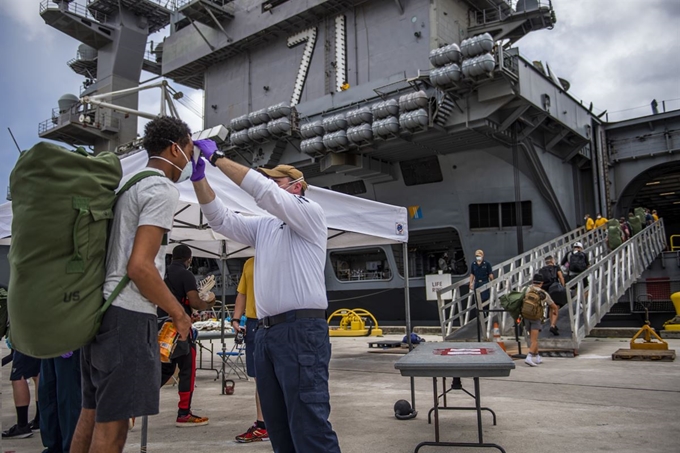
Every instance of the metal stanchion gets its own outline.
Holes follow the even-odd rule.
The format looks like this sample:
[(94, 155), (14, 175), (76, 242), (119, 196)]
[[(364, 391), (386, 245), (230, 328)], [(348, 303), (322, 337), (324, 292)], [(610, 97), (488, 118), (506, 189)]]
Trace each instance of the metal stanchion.
[(142, 419), (141, 440), (140, 445), (141, 443), (140, 452), (142, 453), (146, 453), (147, 451), (148, 426), (148, 416), (143, 416)]

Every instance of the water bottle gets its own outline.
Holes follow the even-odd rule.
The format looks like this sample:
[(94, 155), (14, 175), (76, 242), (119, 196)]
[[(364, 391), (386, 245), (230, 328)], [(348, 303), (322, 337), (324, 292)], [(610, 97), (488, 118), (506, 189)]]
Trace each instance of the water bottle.
[(239, 322), (240, 329), (236, 335), (235, 340), (235, 344), (239, 344), (243, 343), (244, 339), (244, 332), (246, 324), (246, 318), (245, 314), (243, 314), (240, 319), (240, 324)]

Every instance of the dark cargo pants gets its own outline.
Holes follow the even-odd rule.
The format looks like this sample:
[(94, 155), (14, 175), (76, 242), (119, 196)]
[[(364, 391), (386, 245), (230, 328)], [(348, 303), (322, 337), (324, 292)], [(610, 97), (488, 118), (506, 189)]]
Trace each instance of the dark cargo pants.
[(76, 350), (71, 357), (67, 358), (60, 357), (41, 360), (40, 379), (39, 383), (40, 433), (45, 448), (44, 453), (65, 453), (69, 451), (73, 434), (81, 412), (81, 385), (80, 352)]
[(328, 420), (330, 409), (328, 385), (328, 368), (331, 350), (326, 319), (314, 318), (295, 319), (293, 315), (288, 321), (266, 328), (261, 327), (257, 330), (255, 344), (255, 362), (257, 378), (257, 388), (268, 433), (275, 453), (309, 453), (313, 452), (340, 453), (337, 436)]

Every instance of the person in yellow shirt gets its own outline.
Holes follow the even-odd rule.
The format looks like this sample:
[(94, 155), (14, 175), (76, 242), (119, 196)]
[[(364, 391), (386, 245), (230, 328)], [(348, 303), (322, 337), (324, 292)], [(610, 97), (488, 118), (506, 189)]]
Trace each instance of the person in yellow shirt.
[(658, 221), (659, 219), (658, 215), (656, 210), (652, 210), (652, 215), (654, 222)]
[(595, 228), (595, 223), (593, 219), (591, 218), (590, 214), (586, 214), (584, 219), (586, 223), (585, 222), (586, 231), (590, 231)]
[[(246, 374), (256, 380), (256, 372), (253, 352), (255, 349), (255, 336), (258, 322), (256, 308), (254, 288), (254, 258), (249, 258), (244, 264), (241, 278), (237, 290), (237, 294), (232, 322), (232, 326), (236, 332), (244, 329), (240, 325), (240, 318), (245, 313), (247, 319), (244, 333), (244, 337), (246, 354)], [(240, 443), (247, 443), (259, 441), (269, 441), (268, 433), (265, 425), (258, 392), (256, 388), (255, 396), (257, 420), (246, 432), (235, 437), (236, 441)]]
[(595, 223), (595, 227), (598, 228), (604, 225), (608, 222), (608, 219), (602, 216), (598, 212)]

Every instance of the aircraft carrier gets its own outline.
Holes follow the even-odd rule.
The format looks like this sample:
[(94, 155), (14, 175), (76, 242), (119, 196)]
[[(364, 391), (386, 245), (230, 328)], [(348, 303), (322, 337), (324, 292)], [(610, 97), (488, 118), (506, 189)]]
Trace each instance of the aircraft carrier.
[[(43, 138), (123, 153), (137, 148), (137, 118), (125, 111), (139, 108), (136, 91), (116, 100), (119, 110), (82, 102), (88, 96), (138, 87), (144, 70), (172, 83), (174, 97), (181, 97), (182, 86), (204, 90), (204, 138), (214, 138), (230, 158), (252, 167), (291, 164), (303, 171), (309, 184), (409, 208), (409, 257), (404, 257), (401, 246), (377, 246), (329, 252), (326, 270), (330, 309), (362, 307), (369, 310), (382, 322), (403, 321), (404, 259), (408, 259), (413, 323), (437, 324), (437, 303), (425, 300), (425, 275), (439, 271), (439, 259), (447, 255), (445, 271), (455, 279), (466, 278), (475, 250), (482, 248), (493, 265), (582, 226), (585, 213), (619, 217), (635, 206), (651, 206), (663, 214), (669, 233), (677, 227), (678, 205), (659, 195), (678, 188), (678, 112), (655, 111), (653, 115), (624, 123), (609, 123), (569, 92), (569, 82), (559, 77), (559, 69), (527, 58), (520, 53), (521, 39), (528, 34), (559, 26), (558, 16), (550, 0), (81, 0), (86, 3), (44, 0), (39, 11), (45, 22), (81, 42), (75, 58), (67, 64), (85, 79), (78, 95), (63, 95), (51, 116), (38, 127)], [(227, 293), (233, 293), (243, 260), (229, 260)], [(168, 29), (163, 42), (150, 43), (149, 34)], [(215, 271), (216, 262), (198, 262), (202, 273)]]

